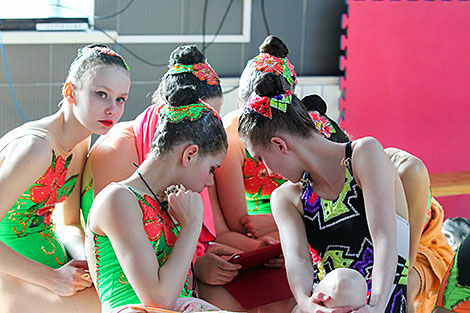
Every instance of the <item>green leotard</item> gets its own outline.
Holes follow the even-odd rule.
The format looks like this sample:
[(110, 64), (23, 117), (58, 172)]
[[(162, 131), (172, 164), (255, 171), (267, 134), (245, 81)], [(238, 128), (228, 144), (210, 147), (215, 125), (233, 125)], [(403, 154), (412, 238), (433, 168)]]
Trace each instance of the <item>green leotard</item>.
[(283, 178), (275, 174), (274, 176), (270, 176), (264, 164), (253, 158), (246, 149), (246, 156), (243, 167), (243, 175), (245, 190), (245, 196), (247, 204), (248, 215), (265, 214), (271, 214), (270, 199), (271, 193), (285, 181)]
[[(51, 135), (44, 129), (30, 127), (16, 130), (16, 133), (9, 133), (0, 141), (0, 153), (12, 140), (27, 136), (35, 136), (46, 139), (53, 148), (52, 153), (51, 165), (43, 175), (23, 193), (0, 222), (0, 240), (18, 253), (28, 258), (53, 268), (58, 268), (66, 263), (68, 259), (65, 247), (60, 241), (55, 231), (55, 225), (51, 217), (56, 204), (64, 201), (72, 192), (78, 175), (74, 175), (66, 179), (68, 167), (72, 159), (72, 154), (65, 159), (61, 155), (66, 155), (55, 142)], [(60, 151), (59, 156), (55, 151)]]
[[(131, 304), (139, 304), (141, 302), (127, 279), (118, 260), (108, 237), (101, 235), (93, 234), (96, 272), (96, 285), (100, 299), (102, 303), (102, 312), (105, 313), (119, 306)], [(160, 266), (163, 266), (168, 259), (175, 243), (177, 239), (179, 228), (175, 228), (169, 216), (163, 211), (158, 202), (151, 197), (147, 195), (142, 196), (130, 187), (126, 186), (136, 197), (143, 214), (143, 223), (146, 234), (154, 249)], [(188, 280), (187, 278), (179, 297), (191, 297), (191, 291), (188, 285)]]
[(85, 228), (86, 230), (87, 220), (88, 222), (88, 217), (93, 201), (93, 178), (91, 178), (89, 182), (84, 186), (81, 192), (81, 208), (82, 216)]

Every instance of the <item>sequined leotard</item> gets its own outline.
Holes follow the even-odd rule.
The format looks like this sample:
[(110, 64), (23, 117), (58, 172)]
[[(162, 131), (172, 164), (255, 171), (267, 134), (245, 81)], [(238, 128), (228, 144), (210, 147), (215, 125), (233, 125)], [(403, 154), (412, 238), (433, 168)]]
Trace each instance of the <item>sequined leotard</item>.
[[(318, 259), (315, 271), (315, 278), (317, 282), (322, 279), (325, 274), (337, 268), (351, 268), (360, 272), (368, 282), (370, 294), (372, 272), (374, 261), (374, 249), (367, 221), (362, 191), (354, 179), (352, 168), (349, 164), (345, 169), (346, 176), (344, 186), (338, 198), (333, 201), (323, 199), (317, 196), (308, 182), (309, 177), (308, 172), (304, 174), (305, 181), (303, 188), (302, 199), (304, 210), (304, 220), (309, 244), (316, 251)], [(408, 265), (408, 235), (406, 227), (406, 240), (396, 240), (401, 245), (407, 245), (398, 249), (398, 263), (391, 293), (385, 312), (390, 313), (406, 312), (406, 304)], [(346, 147), (346, 158), (350, 158), (352, 153), (350, 143)], [(396, 223), (403, 224), (401, 217)]]
[(0, 142), (0, 152), (4, 150), (13, 140), (27, 136), (35, 136), (47, 140), (51, 146), (52, 152), (51, 165), (37, 181), (27, 188), (0, 222), (0, 240), (18, 253), (28, 258), (53, 268), (59, 268), (69, 260), (64, 246), (55, 232), (55, 225), (51, 217), (57, 203), (63, 202), (72, 192), (78, 175), (67, 176), (68, 167), (72, 159), (72, 155), (67, 155), (60, 147), (48, 131), (40, 128), (24, 127), (15, 130), (4, 136)]

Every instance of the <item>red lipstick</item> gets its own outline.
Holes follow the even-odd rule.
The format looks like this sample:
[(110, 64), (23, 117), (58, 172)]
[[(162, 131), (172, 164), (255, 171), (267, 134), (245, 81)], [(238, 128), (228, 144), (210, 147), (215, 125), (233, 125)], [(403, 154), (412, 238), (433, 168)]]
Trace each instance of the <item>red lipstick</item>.
[(108, 126), (109, 127), (113, 125), (113, 121), (111, 120), (100, 120), (99, 122), (103, 124), (104, 126)]

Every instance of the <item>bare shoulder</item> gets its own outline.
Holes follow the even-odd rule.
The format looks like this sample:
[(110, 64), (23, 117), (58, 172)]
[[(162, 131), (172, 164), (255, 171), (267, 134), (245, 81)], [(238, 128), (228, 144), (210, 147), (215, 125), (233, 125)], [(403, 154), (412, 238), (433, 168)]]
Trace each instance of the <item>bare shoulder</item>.
[(89, 226), (92, 231), (99, 234), (106, 234), (113, 231), (115, 229), (124, 229), (129, 225), (142, 218), (142, 214), (140, 210), (138, 210), (138, 203), (135, 197), (132, 193), (126, 186), (119, 184), (110, 184), (101, 191), (95, 198), (93, 202), (89, 217)]
[(16, 169), (25, 167), (29, 168), (35, 172), (43, 172), (47, 169), (51, 162), (52, 156), (52, 151), (48, 141), (46, 139), (36, 136), (26, 136), (12, 140), (1, 153), (2, 163), (2, 167), (5, 165)]
[(224, 116), (222, 120), (225, 127), (227, 131), (236, 132), (238, 133), (238, 124), (241, 113), (241, 110), (240, 112), (239, 108), (228, 113)]
[(272, 205), (274, 211), (276, 207), (283, 207), (288, 204), (293, 205), (299, 210), (303, 209), (302, 208), (301, 201), (301, 197), (302, 187), (300, 183), (294, 183), (287, 181), (279, 187), (274, 190), (271, 196), (271, 203), (277, 203), (280, 205)]
[(352, 145), (353, 149), (353, 154), (355, 155), (362, 154), (360, 155), (365, 155), (379, 153), (384, 153), (384, 149), (380, 142), (375, 138), (373, 137), (366, 137), (355, 140)]

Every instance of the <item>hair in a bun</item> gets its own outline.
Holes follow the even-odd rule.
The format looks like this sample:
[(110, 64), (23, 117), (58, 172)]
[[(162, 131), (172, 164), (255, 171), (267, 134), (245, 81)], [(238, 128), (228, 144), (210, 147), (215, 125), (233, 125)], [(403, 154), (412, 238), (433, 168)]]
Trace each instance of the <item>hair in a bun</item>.
[[(239, 92), (239, 105), (243, 107), (247, 99), (253, 92), (255, 83), (258, 77), (270, 69), (259, 67), (256, 63), (259, 57), (267, 57), (261, 55), (265, 53), (279, 59), (279, 62), (287, 62), (292, 69), (293, 73), (293, 67), (287, 59), (287, 56), (289, 52), (287, 47), (281, 39), (275, 36), (269, 35), (265, 39), (259, 48), (261, 54), (248, 61), (240, 77)], [(283, 89), (294, 92), (296, 82), (294, 74), (290, 83), (283, 75), (279, 75), (279, 79), (283, 85)], [(285, 63), (281, 66), (287, 66)]]
[(256, 79), (254, 88), (256, 94), (262, 97), (273, 97), (284, 93), (284, 89), (282, 83), (277, 75), (273, 73), (264, 73)]
[(206, 58), (202, 52), (194, 45), (187, 45), (183, 46), (179, 46), (170, 54), (169, 63), (169, 67), (176, 64), (180, 64), (189, 65), (193, 64), (206, 62)]
[[(162, 104), (166, 103), (167, 94), (179, 86), (190, 85), (194, 86), (200, 99), (209, 99), (223, 96), (222, 90), (220, 84), (209, 84), (207, 80), (201, 80), (189, 71), (184, 73), (174, 74), (166, 74), (162, 77), (161, 81), (152, 96), (152, 103), (155, 104), (157, 103)], [(169, 62), (169, 68), (177, 64), (190, 65), (207, 62), (203, 53), (194, 45), (185, 45), (177, 47), (170, 55)]]
[(198, 94), (195, 87), (192, 85), (187, 86), (179, 86), (172, 90), (168, 91), (166, 97), (166, 101), (168, 105), (175, 107), (184, 106), (190, 104), (196, 103), (199, 101)]
[(316, 94), (306, 96), (301, 100), (304, 105), (308, 111), (316, 111), (320, 113), (320, 115), (325, 115), (327, 110), (327, 105), (325, 101), (320, 96)]
[[(199, 155), (214, 155), (227, 150), (227, 137), (222, 122), (218, 116), (212, 109), (206, 107), (196, 113), (191, 113), (191, 108), (187, 109), (185, 108), (179, 109), (179, 107), (193, 104), (196, 108), (199, 102), (198, 93), (194, 85), (177, 86), (165, 94), (166, 105), (160, 109), (160, 114), (152, 144), (152, 153), (158, 156), (165, 155), (171, 151), (175, 147), (184, 143), (190, 143), (199, 146)], [(172, 113), (177, 112), (175, 119)]]
[(309, 112), (317, 111), (320, 115), (327, 119), (332, 127), (334, 128), (334, 132), (330, 134), (330, 136), (325, 138), (330, 140), (334, 142), (338, 142), (342, 143), (350, 141), (348, 134), (342, 129), (340, 127), (337, 123), (326, 114), (327, 110), (327, 104), (322, 97), (316, 94), (312, 94), (304, 97), (301, 101), (305, 107)]
[(259, 48), (260, 53), (268, 53), (274, 56), (282, 58), (286, 57), (289, 53), (288, 49), (284, 42), (276, 36), (270, 35), (265, 38), (265, 39)]

